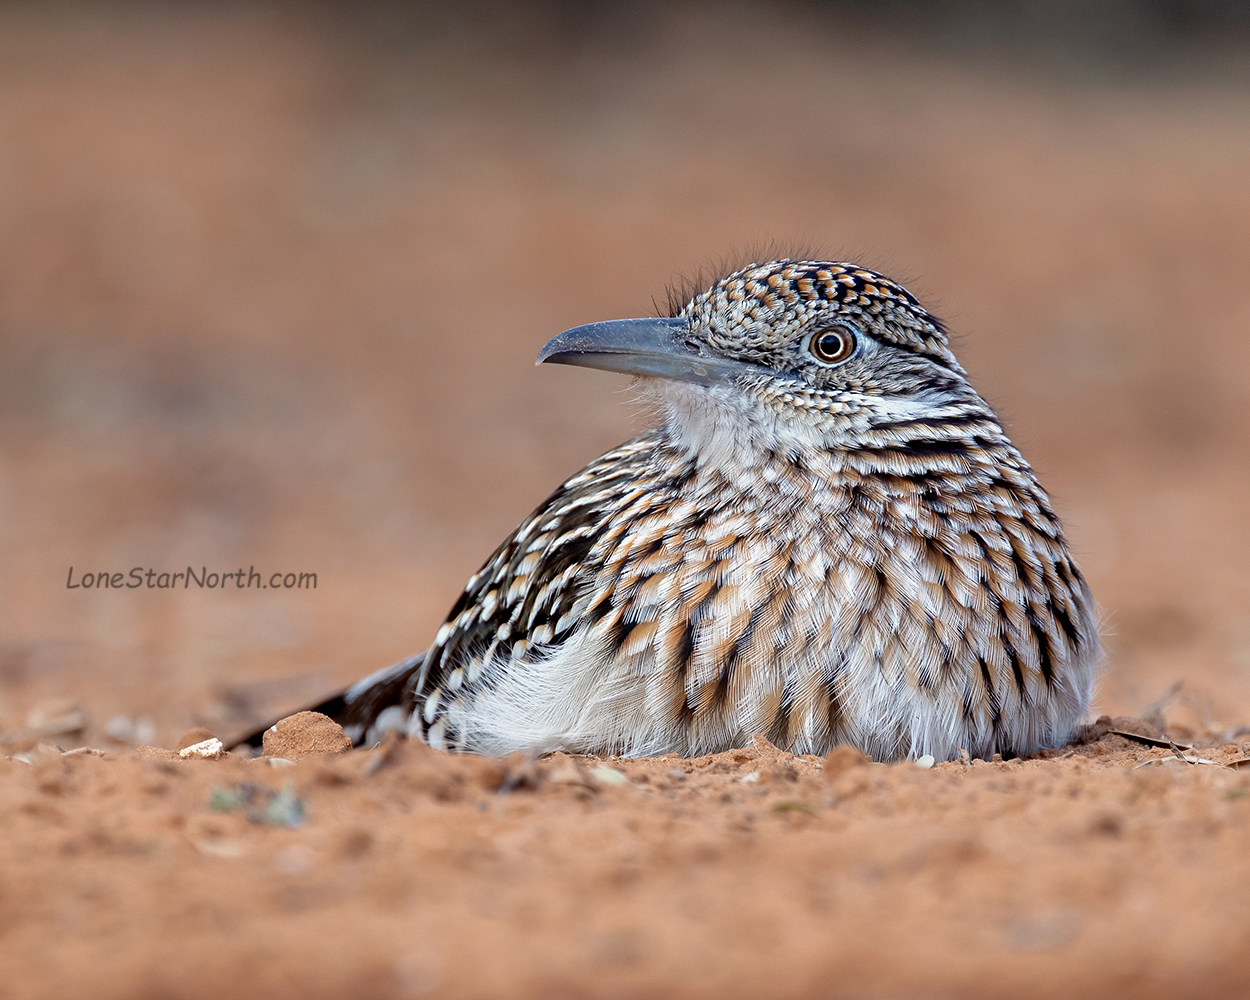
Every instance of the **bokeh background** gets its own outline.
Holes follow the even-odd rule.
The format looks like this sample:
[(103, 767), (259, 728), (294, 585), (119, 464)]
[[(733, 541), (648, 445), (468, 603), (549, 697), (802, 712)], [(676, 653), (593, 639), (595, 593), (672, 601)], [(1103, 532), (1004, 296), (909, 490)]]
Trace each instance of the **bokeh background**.
[[(651, 313), (670, 283), (720, 259), (774, 243), (860, 261), (901, 279), (957, 331), (962, 359), (1052, 493), (1105, 614), (1109, 658), (1097, 710), (1138, 713), (1166, 695), (1174, 722), (1228, 726), (1250, 721), (1250, 22), (1242, 4), (1211, 2), (575, 3), (386, 4), (0, 4), (0, 734), (82, 710), (87, 743), (141, 719), (138, 735), (168, 743), (192, 723), (233, 733), (424, 647), (480, 560), (563, 476), (646, 425), (622, 377), (531, 365), (543, 340), (578, 322)], [(67, 573), (186, 568), (317, 573), (316, 591), (68, 590)]]

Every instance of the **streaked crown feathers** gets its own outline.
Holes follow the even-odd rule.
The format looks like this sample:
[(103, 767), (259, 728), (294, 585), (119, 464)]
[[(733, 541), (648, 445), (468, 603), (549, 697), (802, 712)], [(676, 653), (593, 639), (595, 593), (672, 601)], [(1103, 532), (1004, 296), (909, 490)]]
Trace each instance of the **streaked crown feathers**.
[(821, 314), (855, 323), (877, 339), (932, 358), (959, 371), (941, 321), (926, 310), (910, 292), (887, 277), (853, 263), (784, 259), (762, 264), (753, 264), (727, 275), (674, 311), (675, 316), (686, 318), (705, 329), (712, 343), (750, 352), (774, 350), (792, 339)]

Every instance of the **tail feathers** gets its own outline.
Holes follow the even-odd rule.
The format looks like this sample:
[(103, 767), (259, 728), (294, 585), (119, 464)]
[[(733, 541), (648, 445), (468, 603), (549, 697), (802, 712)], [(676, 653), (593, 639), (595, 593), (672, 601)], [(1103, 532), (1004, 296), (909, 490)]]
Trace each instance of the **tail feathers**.
[[(343, 691), (308, 709), (328, 716), (341, 725), (355, 745), (373, 745), (387, 732), (394, 729), (406, 732), (413, 707), (416, 684), (426, 655), (422, 652), (372, 674)], [(271, 723), (254, 732), (239, 742), (258, 747), (263, 745), (263, 733), (275, 723)]]
[(356, 745), (376, 743), (387, 731), (394, 729), (407, 732), (409, 719), (415, 702), (415, 690), (426, 658), (423, 651), (360, 680), (341, 695), (342, 706), (336, 714), (325, 712), (341, 725)]

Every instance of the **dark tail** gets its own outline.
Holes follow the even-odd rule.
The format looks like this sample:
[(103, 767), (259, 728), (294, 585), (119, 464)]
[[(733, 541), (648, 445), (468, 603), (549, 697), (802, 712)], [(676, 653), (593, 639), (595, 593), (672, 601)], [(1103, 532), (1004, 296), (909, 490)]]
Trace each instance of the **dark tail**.
[[(415, 704), (415, 689), (425, 658), (424, 651), (370, 675), (343, 691), (308, 709), (328, 716), (340, 725), (356, 745), (374, 742), (391, 729), (406, 729), (407, 720)], [(275, 719), (237, 742), (260, 748), (263, 744), (264, 732), (279, 720)], [(382, 719), (383, 727), (378, 726), (379, 718), (389, 708), (398, 708), (392, 720)]]

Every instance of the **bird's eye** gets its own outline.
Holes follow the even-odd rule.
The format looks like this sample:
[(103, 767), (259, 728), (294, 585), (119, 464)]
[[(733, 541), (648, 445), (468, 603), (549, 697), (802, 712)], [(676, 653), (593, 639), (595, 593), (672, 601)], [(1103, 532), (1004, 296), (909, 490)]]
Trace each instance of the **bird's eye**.
[(816, 360), (829, 365), (837, 364), (846, 360), (855, 352), (856, 342), (854, 333), (845, 327), (836, 327), (819, 331), (812, 336), (809, 345), (809, 350)]

